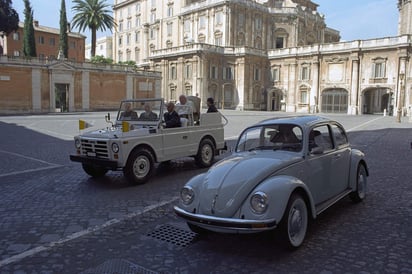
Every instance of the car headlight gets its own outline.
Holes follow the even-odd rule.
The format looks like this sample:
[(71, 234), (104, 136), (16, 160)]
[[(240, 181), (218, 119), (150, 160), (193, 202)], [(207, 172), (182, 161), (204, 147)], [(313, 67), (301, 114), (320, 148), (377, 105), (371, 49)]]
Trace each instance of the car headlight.
[(113, 152), (116, 153), (120, 152), (119, 151), (119, 145), (116, 143), (112, 143), (111, 147)]
[(78, 149), (82, 148), (81, 147), (81, 143), (80, 139), (75, 139), (75, 147)]
[(268, 199), (267, 195), (263, 192), (260, 192), (260, 191), (253, 194), (250, 199), (250, 204), (252, 209), (254, 213), (261, 214), (263, 214), (266, 210), (268, 206)]
[(187, 205), (191, 203), (193, 201), (194, 197), (194, 193), (193, 189), (189, 186), (184, 186), (181, 191), (180, 194), (181, 199), (183, 203), (183, 204)]

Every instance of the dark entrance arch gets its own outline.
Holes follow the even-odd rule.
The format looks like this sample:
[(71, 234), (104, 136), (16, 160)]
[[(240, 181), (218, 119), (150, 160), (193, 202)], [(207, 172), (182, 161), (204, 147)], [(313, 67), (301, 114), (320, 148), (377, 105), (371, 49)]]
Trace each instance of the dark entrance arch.
[(392, 114), (393, 108), (392, 92), (387, 88), (372, 88), (364, 91), (363, 96), (362, 113), (367, 114), (378, 114), (382, 113), (386, 110), (390, 114)]
[(269, 110), (274, 111), (280, 111), (282, 106), (283, 95), (282, 91), (278, 89), (273, 89), (269, 94)]
[(324, 91), (322, 94), (321, 107), (321, 111), (325, 113), (347, 113), (348, 109), (348, 92), (344, 89), (331, 89)]

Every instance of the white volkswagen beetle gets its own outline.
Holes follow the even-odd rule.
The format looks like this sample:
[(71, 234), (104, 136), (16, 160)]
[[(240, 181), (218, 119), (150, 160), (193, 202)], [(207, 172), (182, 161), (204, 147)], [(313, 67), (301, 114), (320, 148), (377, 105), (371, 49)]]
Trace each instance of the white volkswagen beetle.
[(315, 218), (327, 208), (348, 195), (355, 203), (365, 199), (368, 171), (363, 152), (350, 147), (345, 130), (338, 122), (317, 116), (298, 116), (296, 117), (278, 118), (265, 120), (244, 130), (239, 137), (233, 154), (212, 166), (207, 172), (194, 177), (181, 189), (179, 205), (174, 207), (175, 213), (186, 220), (191, 229), (198, 233), (209, 231), (228, 233), (255, 233), (274, 229), (278, 227), (281, 238), (288, 248), (297, 248), (303, 243), (307, 230), (309, 218)]

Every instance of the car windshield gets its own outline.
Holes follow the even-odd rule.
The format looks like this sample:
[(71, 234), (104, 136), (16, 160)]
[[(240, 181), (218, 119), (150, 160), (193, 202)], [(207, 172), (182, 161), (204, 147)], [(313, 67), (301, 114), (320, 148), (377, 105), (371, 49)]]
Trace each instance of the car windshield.
[(128, 100), (122, 101), (118, 112), (117, 119), (119, 121), (131, 121), (152, 122), (158, 122), (160, 118), (162, 104), (162, 100), (158, 99), (157, 100), (153, 99), (148, 99), (146, 100)]
[(245, 130), (239, 138), (237, 143), (236, 152), (248, 151), (257, 150), (284, 150), (298, 152), (302, 151), (302, 130), (299, 126), (292, 124), (272, 124), (268, 125), (253, 127)]

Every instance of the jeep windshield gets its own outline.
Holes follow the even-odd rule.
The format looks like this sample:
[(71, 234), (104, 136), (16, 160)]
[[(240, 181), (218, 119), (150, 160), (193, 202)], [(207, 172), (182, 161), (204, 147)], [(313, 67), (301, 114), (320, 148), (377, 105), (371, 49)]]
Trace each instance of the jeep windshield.
[(163, 105), (163, 99), (140, 99), (138, 100), (126, 100), (122, 101), (117, 115), (117, 121), (120, 122), (127, 121), (136, 124), (148, 125), (153, 124), (158, 124), (161, 118)]

